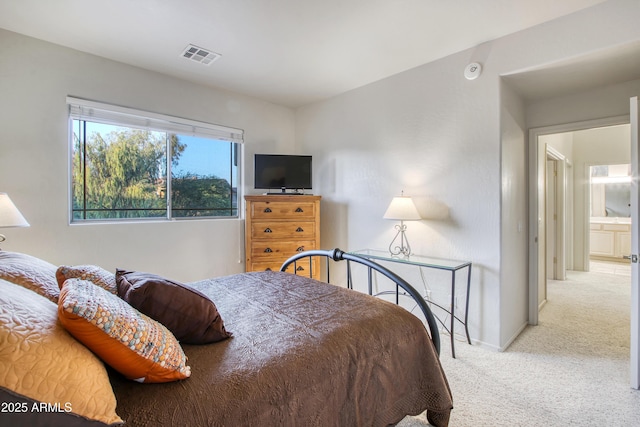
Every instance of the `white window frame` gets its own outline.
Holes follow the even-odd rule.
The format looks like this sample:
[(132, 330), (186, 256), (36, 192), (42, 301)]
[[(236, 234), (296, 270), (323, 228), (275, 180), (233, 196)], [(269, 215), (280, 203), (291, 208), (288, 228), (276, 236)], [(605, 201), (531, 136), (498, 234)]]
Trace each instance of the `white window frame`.
[[(241, 212), (242, 188), (243, 190), (242, 151), (244, 143), (244, 131), (240, 129), (188, 119), (156, 113), (74, 97), (69, 96), (65, 99), (68, 107), (69, 139), (69, 203), (69, 222), (75, 224), (115, 222), (124, 222), (181, 220), (199, 220), (203, 218), (188, 217), (171, 217), (171, 202), (169, 196), (167, 217), (117, 219), (73, 220), (73, 162), (71, 161), (73, 153), (73, 121), (78, 120), (156, 131), (214, 139), (237, 143), (239, 148), (238, 157), (238, 181), (236, 186), (237, 192), (237, 216), (209, 216), (204, 218), (209, 219), (238, 219), (242, 217)], [(169, 165), (168, 174), (171, 170)], [(167, 179), (168, 184), (171, 179)]]

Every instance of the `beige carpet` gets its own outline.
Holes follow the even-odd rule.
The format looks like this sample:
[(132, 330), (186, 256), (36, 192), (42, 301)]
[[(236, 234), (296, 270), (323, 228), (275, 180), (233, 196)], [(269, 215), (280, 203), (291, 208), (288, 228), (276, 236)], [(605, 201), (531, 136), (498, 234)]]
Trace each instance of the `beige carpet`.
[[(630, 280), (629, 276), (594, 273), (569, 272), (568, 281), (550, 281), (548, 288), (548, 302), (540, 313), (539, 326), (527, 328), (505, 352), (496, 352), (476, 346), (470, 346), (461, 341), (456, 342), (456, 359), (451, 359), (448, 337), (444, 337), (441, 359), (453, 393), (454, 403), (450, 426), (455, 427), (502, 426), (599, 426), (603, 427), (640, 426), (640, 392), (629, 387), (629, 321)], [(416, 417), (407, 417), (398, 425), (402, 427), (429, 426), (423, 413)]]

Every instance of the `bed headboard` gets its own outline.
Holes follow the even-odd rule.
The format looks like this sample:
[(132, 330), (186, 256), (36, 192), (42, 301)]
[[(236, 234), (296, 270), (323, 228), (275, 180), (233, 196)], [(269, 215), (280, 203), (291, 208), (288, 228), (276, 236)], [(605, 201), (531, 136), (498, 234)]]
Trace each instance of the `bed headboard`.
[[(328, 282), (330, 279), (330, 265), (331, 261), (347, 261), (347, 282), (351, 285), (351, 272), (349, 264), (351, 262), (364, 265), (369, 268), (369, 273), (374, 270), (388, 278), (404, 291), (403, 295), (410, 296), (421, 310), (427, 322), (432, 341), (439, 356), (440, 353), (440, 338), (436, 320), (431, 310), (426, 302), (419, 292), (406, 281), (396, 274), (383, 266), (366, 258), (347, 253), (337, 248), (332, 250), (311, 250), (299, 253), (293, 256), (283, 263), (279, 271), (285, 271), (289, 266), (293, 264), (294, 275), (297, 269), (297, 263), (304, 258), (309, 258), (310, 262), (312, 257), (323, 257), (326, 259), (327, 277)], [(373, 296), (371, 283), (372, 275), (368, 274), (369, 281), (368, 292)]]

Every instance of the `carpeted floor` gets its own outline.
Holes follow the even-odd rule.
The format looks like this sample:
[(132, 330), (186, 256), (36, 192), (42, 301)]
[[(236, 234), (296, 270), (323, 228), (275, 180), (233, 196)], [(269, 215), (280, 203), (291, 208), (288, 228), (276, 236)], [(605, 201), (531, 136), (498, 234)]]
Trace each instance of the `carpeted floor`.
[[(451, 359), (448, 341), (444, 336), (441, 359), (452, 390), (454, 401), (450, 427), (508, 426), (588, 426), (613, 427), (640, 426), (640, 392), (629, 387), (629, 322), (630, 280), (629, 276), (598, 273), (569, 272), (567, 281), (550, 281), (548, 288), (548, 303), (541, 309), (538, 327), (528, 327), (505, 352), (497, 352), (476, 346), (470, 346), (461, 341), (456, 343), (456, 359)], [(423, 413), (419, 416), (406, 418), (398, 425), (402, 427), (429, 426)]]

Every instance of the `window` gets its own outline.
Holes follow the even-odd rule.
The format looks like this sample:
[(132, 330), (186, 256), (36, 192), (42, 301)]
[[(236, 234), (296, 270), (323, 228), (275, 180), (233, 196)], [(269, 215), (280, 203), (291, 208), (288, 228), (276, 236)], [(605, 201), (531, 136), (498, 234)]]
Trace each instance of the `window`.
[(181, 219), (215, 217), (238, 217), (239, 157), (241, 153), (242, 131), (215, 125), (92, 102), (74, 98), (67, 98), (70, 112), (71, 164), (71, 222), (96, 220), (169, 219)]

